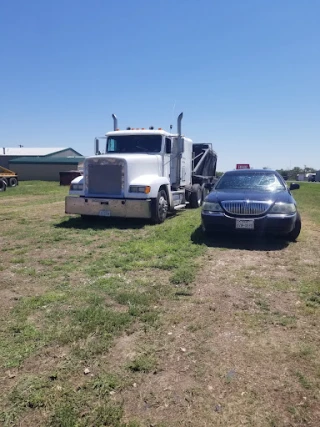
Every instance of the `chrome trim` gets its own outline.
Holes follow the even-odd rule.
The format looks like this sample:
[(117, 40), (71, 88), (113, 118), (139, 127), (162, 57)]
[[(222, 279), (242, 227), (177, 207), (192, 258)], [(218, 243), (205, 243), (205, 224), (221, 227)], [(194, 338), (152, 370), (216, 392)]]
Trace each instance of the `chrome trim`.
[[(125, 178), (126, 164), (123, 158), (121, 159), (109, 157), (95, 157), (91, 158), (88, 158), (85, 163), (84, 184), (84, 192), (86, 196), (124, 197)], [(115, 177), (111, 170), (110, 166), (118, 166), (120, 169)]]
[(272, 201), (265, 201), (267, 202), (262, 201), (240, 200), (230, 200), (221, 202), (222, 207), (227, 213), (232, 215), (247, 216), (254, 216), (261, 215), (265, 214), (273, 203)]
[(67, 196), (65, 200), (65, 213), (70, 214), (90, 215), (95, 216), (101, 216), (100, 211), (110, 211), (110, 217), (139, 218), (151, 218), (151, 199), (140, 200), (126, 199), (111, 199), (101, 198), (101, 199), (82, 197), (77, 197)]

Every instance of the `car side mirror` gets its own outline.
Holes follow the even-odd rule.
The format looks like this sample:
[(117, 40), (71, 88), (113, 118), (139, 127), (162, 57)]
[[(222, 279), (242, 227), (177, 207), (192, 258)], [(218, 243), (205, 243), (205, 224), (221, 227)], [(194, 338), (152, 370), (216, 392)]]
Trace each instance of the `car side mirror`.
[(300, 185), (296, 183), (291, 183), (290, 186), (290, 191), (295, 190), (300, 188)]
[(165, 146), (165, 150), (166, 154), (171, 154), (171, 141), (170, 139), (166, 139)]

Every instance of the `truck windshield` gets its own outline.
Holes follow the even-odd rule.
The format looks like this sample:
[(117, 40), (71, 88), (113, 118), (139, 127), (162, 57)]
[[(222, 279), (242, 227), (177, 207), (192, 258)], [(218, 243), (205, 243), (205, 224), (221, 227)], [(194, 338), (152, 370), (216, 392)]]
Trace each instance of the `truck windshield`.
[(118, 136), (109, 136), (107, 140), (107, 152), (110, 153), (158, 153), (161, 151), (162, 139), (162, 135), (120, 135)]

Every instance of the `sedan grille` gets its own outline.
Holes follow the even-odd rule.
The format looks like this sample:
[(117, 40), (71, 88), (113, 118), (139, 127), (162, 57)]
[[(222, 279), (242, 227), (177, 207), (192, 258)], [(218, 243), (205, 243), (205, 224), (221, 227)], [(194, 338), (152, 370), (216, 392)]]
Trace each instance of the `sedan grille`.
[(228, 214), (235, 215), (252, 216), (261, 215), (267, 212), (272, 202), (249, 201), (241, 201), (225, 201), (221, 203), (223, 208)]

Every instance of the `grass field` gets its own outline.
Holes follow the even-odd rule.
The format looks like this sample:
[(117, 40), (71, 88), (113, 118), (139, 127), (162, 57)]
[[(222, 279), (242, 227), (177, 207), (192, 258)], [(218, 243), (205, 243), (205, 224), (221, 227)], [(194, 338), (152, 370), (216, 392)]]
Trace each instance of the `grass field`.
[(5, 426), (112, 426), (116, 427), (141, 426), (320, 426), (320, 338), (319, 334), (320, 288), (320, 185), (305, 182), (295, 194), (302, 214), (303, 230), (298, 242), (290, 244), (281, 240), (229, 239), (206, 240), (200, 230), (200, 212), (188, 210), (169, 219), (162, 225), (152, 226), (140, 221), (111, 221), (105, 218), (90, 224), (64, 214), (64, 197), (69, 189), (56, 183), (24, 182), (0, 195), (0, 340), (1, 389), (0, 422)]

